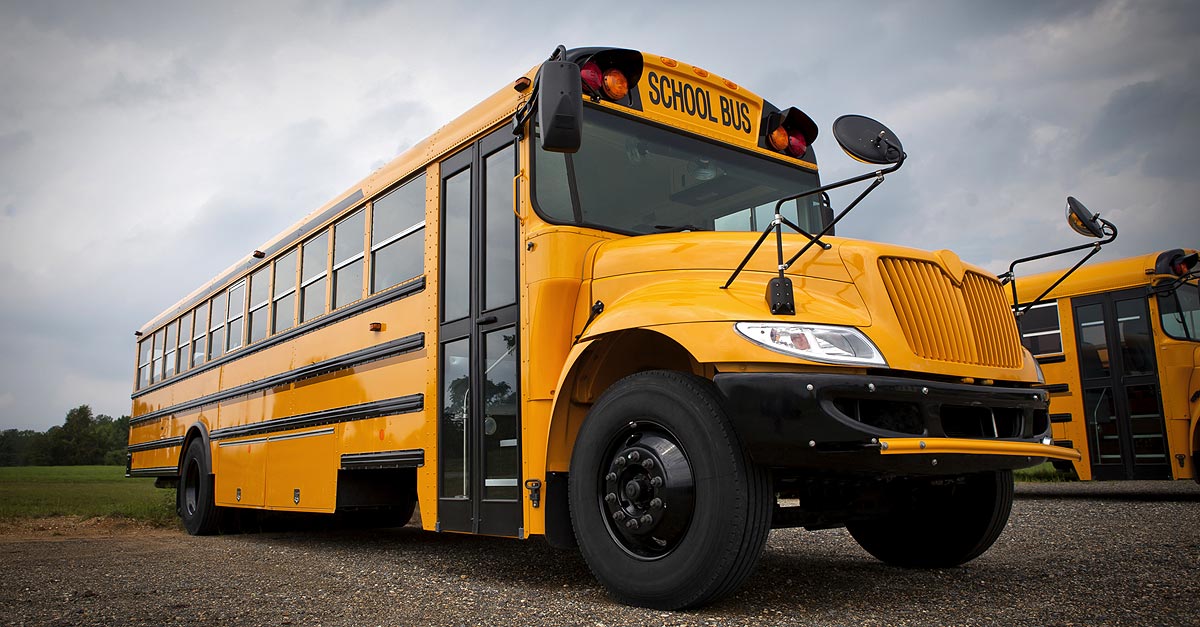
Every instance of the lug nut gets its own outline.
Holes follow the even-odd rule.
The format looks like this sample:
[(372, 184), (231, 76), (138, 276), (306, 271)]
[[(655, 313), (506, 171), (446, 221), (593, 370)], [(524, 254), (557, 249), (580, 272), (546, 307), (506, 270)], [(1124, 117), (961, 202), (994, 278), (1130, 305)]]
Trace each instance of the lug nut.
[(617, 501), (617, 495), (614, 493), (607, 493), (604, 498), (607, 503), (612, 504)]
[(663, 485), (663, 481), (661, 477), (655, 477), (651, 478), (650, 482), (652, 486), (656, 487), (660, 487)]
[(626, 464), (627, 463), (626, 459), (622, 456), (615, 459), (615, 465), (619, 468), (623, 468)]
[(638, 520), (634, 519), (629, 519), (625, 524), (626, 527), (630, 529), (636, 529), (640, 526)]
[(642, 516), (639, 520), (641, 524), (645, 525), (649, 525), (653, 523), (653, 519), (651, 515), (647, 514)]
[(612, 481), (616, 481), (617, 477), (617, 474), (611, 472), (606, 475), (605, 480), (610, 482)]
[(631, 452), (630, 452), (628, 457), (630, 461), (635, 462), (639, 460), (640, 456), (640, 455), (637, 451), (633, 451)]
[(654, 463), (653, 459), (647, 458), (640, 463), (644, 468), (648, 470), (654, 468)]
[(657, 509), (661, 508), (663, 503), (660, 498), (654, 498), (649, 502), (649, 506), (653, 509)]
[(614, 520), (619, 521), (624, 520), (626, 517), (625, 511), (620, 511), (614, 512), (613, 516)]

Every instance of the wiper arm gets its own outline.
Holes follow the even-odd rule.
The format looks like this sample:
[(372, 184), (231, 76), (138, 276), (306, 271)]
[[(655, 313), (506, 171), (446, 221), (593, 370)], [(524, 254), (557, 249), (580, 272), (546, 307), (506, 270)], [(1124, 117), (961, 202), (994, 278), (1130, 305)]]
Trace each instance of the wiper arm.
[(704, 231), (709, 230), (704, 228), (689, 224), (685, 224), (676, 226), (664, 225), (654, 225), (655, 230), (660, 233), (670, 233), (690, 231)]

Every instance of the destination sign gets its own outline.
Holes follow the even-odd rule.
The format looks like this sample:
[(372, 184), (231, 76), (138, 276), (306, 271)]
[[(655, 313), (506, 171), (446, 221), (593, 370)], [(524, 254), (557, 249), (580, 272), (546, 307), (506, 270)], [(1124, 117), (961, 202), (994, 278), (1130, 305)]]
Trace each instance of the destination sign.
[(683, 118), (710, 128), (710, 130), (743, 142), (757, 143), (757, 124), (761, 111), (760, 105), (750, 102), (726, 87), (692, 81), (680, 74), (657, 69), (649, 69), (641, 82), (643, 108), (649, 111), (655, 111), (676, 119)]

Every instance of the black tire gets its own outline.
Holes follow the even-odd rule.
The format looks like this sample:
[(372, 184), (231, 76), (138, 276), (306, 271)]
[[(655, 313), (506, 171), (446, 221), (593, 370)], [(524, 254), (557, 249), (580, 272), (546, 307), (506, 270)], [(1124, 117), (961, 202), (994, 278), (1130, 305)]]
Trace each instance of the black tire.
[(213, 492), (214, 488), (214, 481), (210, 471), (207, 448), (202, 439), (198, 438), (191, 441), (184, 454), (181, 465), (181, 473), (177, 493), (177, 510), (186, 531), (191, 535), (211, 535), (217, 532), (219, 521), (218, 509), (215, 505)]
[(983, 554), (1001, 534), (1010, 514), (1014, 491), (1012, 471), (1002, 470), (967, 475), (947, 479), (898, 481), (889, 486), (888, 500), (897, 508), (886, 516), (867, 521), (851, 522), (847, 524), (848, 531), (863, 548), (880, 560), (891, 565), (908, 568), (941, 568), (958, 566)]
[(590, 411), (577, 436), (570, 467), (569, 494), (572, 524), (582, 553), (591, 570), (613, 598), (622, 603), (665, 610), (697, 607), (732, 592), (752, 571), (766, 543), (774, 501), (770, 475), (748, 459), (722, 407), (718, 390), (706, 379), (671, 371), (649, 371), (625, 377), (604, 393)]

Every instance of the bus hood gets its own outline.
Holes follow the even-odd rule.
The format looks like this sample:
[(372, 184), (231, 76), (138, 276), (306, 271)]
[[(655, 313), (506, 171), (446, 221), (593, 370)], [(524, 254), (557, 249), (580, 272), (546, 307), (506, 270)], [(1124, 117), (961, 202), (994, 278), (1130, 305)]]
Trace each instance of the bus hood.
[[(721, 270), (731, 273), (746, 256), (760, 234), (743, 232), (686, 232), (633, 237), (603, 242), (592, 249), (586, 264), (591, 268), (591, 278), (598, 279), (630, 274), (682, 270)], [(828, 251), (821, 251), (814, 247), (792, 266), (786, 274), (794, 276), (806, 276), (844, 282), (852, 280), (838, 253), (841, 238), (827, 238), (834, 247)], [(777, 273), (777, 256), (774, 236), (765, 241), (746, 266), (744, 272), (758, 272)], [(807, 240), (797, 235), (784, 235), (785, 260), (799, 250)]]
[[(942, 374), (1002, 380), (1036, 380), (1033, 361), (1022, 348), (1012, 312), (999, 282), (983, 269), (964, 264), (952, 251), (930, 251), (842, 238), (828, 238), (830, 250), (814, 246), (785, 272), (794, 285), (795, 315), (771, 315), (765, 298), (767, 281), (778, 275), (775, 237), (768, 238), (728, 289), (722, 287), (758, 239), (756, 233), (694, 232), (634, 237), (600, 243), (591, 248), (585, 262), (584, 280), (591, 285), (586, 308), (603, 307), (583, 329), (582, 340), (621, 329), (702, 322), (773, 321), (854, 326), (864, 331), (885, 353), (892, 368)], [(808, 243), (801, 235), (784, 236), (784, 260)]]

